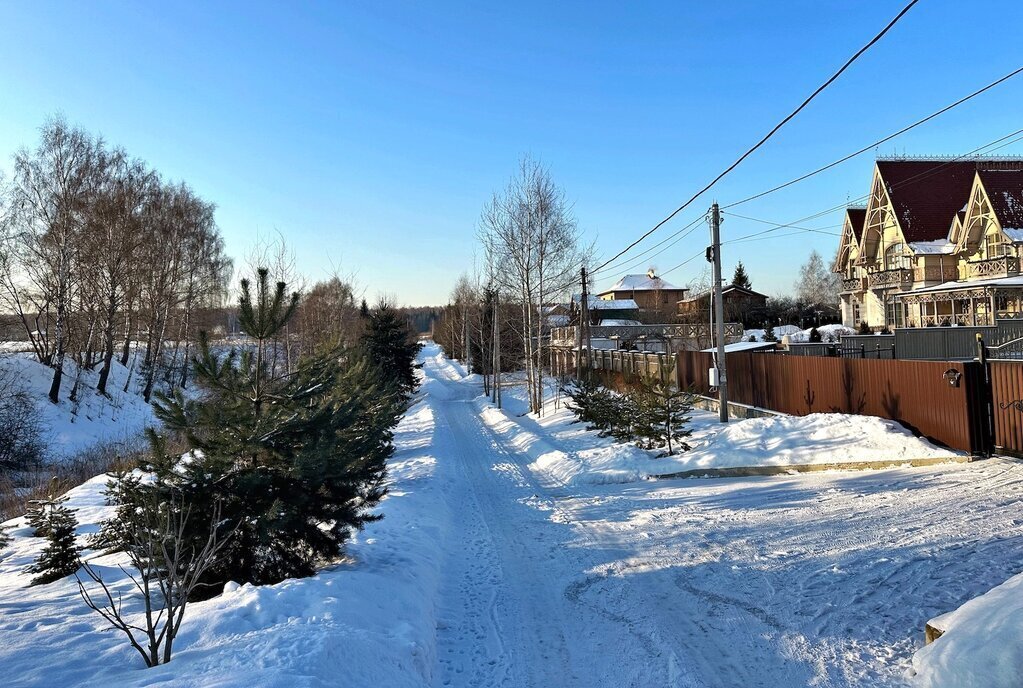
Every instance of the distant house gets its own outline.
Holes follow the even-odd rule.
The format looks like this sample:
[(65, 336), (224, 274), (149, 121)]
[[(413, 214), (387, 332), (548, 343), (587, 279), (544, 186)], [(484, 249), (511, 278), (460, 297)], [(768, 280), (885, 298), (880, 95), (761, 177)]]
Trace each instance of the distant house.
[(571, 311), (568, 305), (562, 304), (552, 304), (541, 307), (541, 313), (545, 320), (545, 325), (549, 328), (566, 326), (570, 324), (571, 316)]
[[(760, 323), (768, 297), (761, 293), (735, 285), (728, 285), (722, 291), (723, 304), (726, 322), (740, 322), (747, 326)], [(709, 290), (686, 299), (680, 300), (677, 305), (679, 318), (684, 321), (695, 322), (708, 322), (712, 300), (712, 294)]]
[(624, 276), (609, 289), (598, 294), (598, 299), (606, 301), (613, 301), (632, 300), (638, 307), (640, 311), (667, 316), (675, 314), (675, 305), (679, 300), (684, 298), (687, 289), (675, 286), (667, 282), (650, 270), (645, 274), (636, 274)]
[[(638, 317), (640, 309), (636, 301), (630, 298), (610, 300), (588, 295), (588, 310), (590, 323), (595, 325), (604, 320), (634, 320)], [(571, 318), (573, 322), (577, 321), (582, 299), (580, 294), (573, 294), (571, 306), (572, 313)]]

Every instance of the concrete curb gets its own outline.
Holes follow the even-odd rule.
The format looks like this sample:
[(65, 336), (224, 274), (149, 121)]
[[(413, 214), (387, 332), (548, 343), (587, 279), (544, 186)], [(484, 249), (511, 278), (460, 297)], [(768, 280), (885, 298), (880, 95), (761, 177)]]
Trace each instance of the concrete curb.
[(686, 478), (724, 478), (770, 476), (784, 475), (794, 473), (815, 472), (833, 470), (847, 471), (892, 468), (905, 466), (920, 467), (949, 463), (965, 463), (973, 461), (976, 457), (960, 456), (911, 459), (901, 459), (840, 463), (802, 464), (743, 467), (693, 469), (663, 474), (649, 475), (648, 479), (663, 480)]

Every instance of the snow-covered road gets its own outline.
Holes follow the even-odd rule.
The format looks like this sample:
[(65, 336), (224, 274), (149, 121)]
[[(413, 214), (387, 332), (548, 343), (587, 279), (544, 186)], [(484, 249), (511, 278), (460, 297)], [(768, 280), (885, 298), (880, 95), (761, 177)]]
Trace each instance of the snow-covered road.
[[(480, 389), (433, 346), (424, 353), (424, 394), (437, 422), (432, 454), (453, 464), (445, 490), (456, 517), (441, 575), (435, 678), (436, 686), (905, 686), (911, 653), (921, 643), (923, 622), (998, 584), (1022, 569), (1023, 465), (1005, 460), (901, 470), (826, 473), (774, 478), (674, 481), (569, 487), (530, 471), (528, 454), (502, 440), (473, 401)], [(557, 443), (529, 419), (513, 419), (537, 433), (537, 441)]]

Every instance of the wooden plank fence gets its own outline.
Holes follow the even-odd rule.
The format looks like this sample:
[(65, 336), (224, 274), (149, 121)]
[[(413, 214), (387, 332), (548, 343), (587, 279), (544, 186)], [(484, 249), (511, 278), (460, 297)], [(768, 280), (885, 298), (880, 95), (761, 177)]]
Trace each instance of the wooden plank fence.
[[(671, 381), (675, 381), (674, 376), (676, 372), (675, 354), (654, 352), (595, 349), (590, 352), (583, 349), (583, 366), (595, 370), (612, 373), (619, 373), (626, 377), (643, 377), (647, 378), (669, 376)], [(554, 349), (552, 354), (555, 358), (556, 374), (563, 375), (574, 375), (577, 350), (567, 349)]]

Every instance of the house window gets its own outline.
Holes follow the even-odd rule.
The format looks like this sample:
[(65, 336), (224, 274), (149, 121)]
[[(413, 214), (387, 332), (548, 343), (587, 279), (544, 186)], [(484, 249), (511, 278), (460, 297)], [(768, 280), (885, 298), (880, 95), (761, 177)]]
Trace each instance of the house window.
[(861, 305), (859, 301), (854, 298), (851, 303), (852, 311), (852, 316), (853, 326), (859, 326), (861, 322)]
[(905, 248), (903, 243), (896, 243), (889, 246), (885, 251), (885, 270), (891, 270), (905, 268), (910, 268), (909, 264), (910, 260), (909, 256), (905, 254)]
[(902, 301), (892, 299), (886, 306), (886, 325), (889, 327), (903, 327), (903, 316), (904, 314)]
[(985, 258), (990, 259), (1004, 257), (1007, 253), (1007, 243), (1001, 233), (992, 233), (985, 236)]

